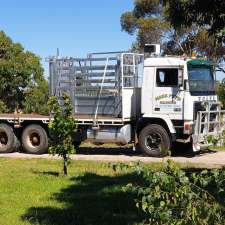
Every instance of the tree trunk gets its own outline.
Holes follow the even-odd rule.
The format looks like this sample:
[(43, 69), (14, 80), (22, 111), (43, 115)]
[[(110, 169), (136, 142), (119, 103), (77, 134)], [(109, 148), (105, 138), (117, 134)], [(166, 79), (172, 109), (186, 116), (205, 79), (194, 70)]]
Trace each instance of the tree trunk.
[(66, 157), (64, 158), (64, 162), (63, 171), (65, 176), (67, 176), (68, 172), (67, 174), (68, 161)]

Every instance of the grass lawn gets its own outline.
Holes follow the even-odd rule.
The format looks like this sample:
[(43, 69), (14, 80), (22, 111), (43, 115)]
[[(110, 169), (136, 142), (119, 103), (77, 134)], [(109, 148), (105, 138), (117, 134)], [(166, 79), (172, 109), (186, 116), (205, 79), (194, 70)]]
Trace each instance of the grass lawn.
[[(132, 195), (122, 191), (122, 187), (131, 182), (138, 181), (138, 177), (128, 171), (115, 171), (106, 163), (90, 161), (72, 161), (69, 170), (69, 176), (65, 177), (61, 175), (62, 162), (58, 160), (32, 159), (18, 159), (0, 158), (0, 225), (95, 225), (129, 225), (142, 223), (142, 215), (138, 214)], [(147, 166), (154, 168), (159, 168), (162, 164), (155, 163)], [(190, 168), (188, 164), (181, 167)]]
[(25, 225), (29, 224), (54, 225), (76, 225), (80, 224), (89, 225), (119, 224), (123, 225), (128, 224), (135, 224), (141, 221), (141, 216), (138, 214), (133, 202), (132, 197), (122, 192), (121, 187), (133, 180), (138, 179), (129, 173), (115, 172), (109, 167), (107, 163), (77, 161), (71, 162), (68, 178), (58, 174), (61, 170), (62, 162), (57, 160), (29, 159), (0, 159), (0, 225)]
[(225, 151), (225, 146), (211, 146), (209, 149), (211, 150), (220, 151)]

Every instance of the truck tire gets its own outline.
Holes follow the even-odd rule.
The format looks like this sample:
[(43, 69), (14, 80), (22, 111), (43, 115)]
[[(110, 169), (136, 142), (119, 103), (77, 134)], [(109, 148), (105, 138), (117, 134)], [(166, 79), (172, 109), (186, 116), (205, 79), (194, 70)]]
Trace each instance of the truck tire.
[(10, 153), (14, 151), (16, 147), (17, 143), (17, 139), (13, 131), (12, 127), (6, 124), (0, 124), (0, 153)]
[(169, 150), (171, 146), (171, 141), (169, 136), (167, 132), (162, 126), (155, 124), (149, 124), (151, 125), (147, 125), (140, 133), (139, 138), (139, 142), (140, 150), (145, 154), (152, 157), (163, 157), (167, 155)]
[(28, 125), (24, 130), (22, 134), (22, 145), (25, 152), (32, 154), (40, 154), (47, 153), (48, 147), (48, 137), (46, 132), (44, 128), (39, 125)]

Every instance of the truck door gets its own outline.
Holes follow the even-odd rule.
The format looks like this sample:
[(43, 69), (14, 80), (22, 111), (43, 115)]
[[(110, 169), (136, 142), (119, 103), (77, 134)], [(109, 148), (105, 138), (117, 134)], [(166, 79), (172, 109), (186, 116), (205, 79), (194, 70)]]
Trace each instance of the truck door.
[(181, 119), (182, 113), (182, 99), (181, 94), (182, 94), (179, 90), (179, 85), (180, 79), (182, 75), (182, 71), (178, 68), (156, 68), (155, 71), (155, 78), (153, 94), (153, 113), (156, 113), (165, 114), (169, 115), (171, 119)]

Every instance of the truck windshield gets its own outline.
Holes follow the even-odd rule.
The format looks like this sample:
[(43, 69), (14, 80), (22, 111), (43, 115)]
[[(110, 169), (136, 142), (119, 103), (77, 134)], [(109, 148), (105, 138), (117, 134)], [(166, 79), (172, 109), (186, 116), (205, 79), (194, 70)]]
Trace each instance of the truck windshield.
[(206, 94), (210, 95), (215, 94), (215, 82), (213, 78), (212, 68), (211, 67), (197, 66), (190, 66), (192, 67), (188, 67), (189, 86), (190, 93), (193, 95), (206, 95)]

